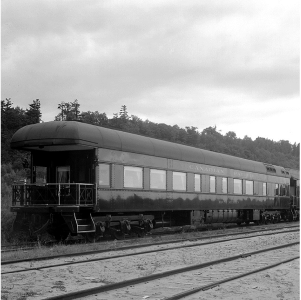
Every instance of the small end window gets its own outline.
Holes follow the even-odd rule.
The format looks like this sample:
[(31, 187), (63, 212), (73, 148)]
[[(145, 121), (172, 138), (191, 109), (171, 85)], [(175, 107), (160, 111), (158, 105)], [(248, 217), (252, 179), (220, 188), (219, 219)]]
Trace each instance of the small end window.
[(276, 183), (275, 185), (275, 189), (274, 194), (275, 196), (279, 196), (279, 184)]
[(70, 182), (70, 166), (60, 166), (58, 167), (57, 168), (57, 182), (61, 184), (69, 184)]
[(234, 194), (242, 194), (242, 180), (240, 179), (234, 179)]
[(33, 183), (40, 184), (46, 184), (47, 182), (47, 167), (41, 166), (34, 166), (33, 171)]
[(200, 174), (195, 174), (194, 182), (195, 192), (200, 192), (201, 190), (201, 178)]
[(209, 187), (210, 194), (211, 193), (215, 193), (216, 189), (216, 177), (214, 176), (210, 176)]
[(263, 185), (263, 190), (262, 195), (265, 196), (267, 195), (267, 183), (264, 182)]
[(227, 194), (228, 192), (228, 178), (222, 178), (222, 193)]
[(254, 182), (252, 181), (246, 180), (246, 195), (253, 195), (254, 193)]
[(108, 164), (99, 164), (99, 186), (104, 186), (109, 187), (110, 185), (110, 165)]
[(173, 172), (173, 190), (178, 191), (186, 191), (186, 173), (178, 172)]

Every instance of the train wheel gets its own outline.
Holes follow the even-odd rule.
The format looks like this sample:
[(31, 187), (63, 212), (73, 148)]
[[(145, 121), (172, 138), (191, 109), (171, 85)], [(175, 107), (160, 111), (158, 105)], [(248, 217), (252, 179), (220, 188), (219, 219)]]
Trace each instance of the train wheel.
[(87, 232), (89, 233), (85, 233), (84, 236), (86, 241), (90, 243), (95, 243), (96, 239), (96, 235), (95, 232)]
[(121, 231), (114, 229), (111, 228), (110, 231), (111, 236), (117, 240), (121, 240), (124, 239), (124, 233)]
[(60, 232), (58, 231), (53, 234), (55, 238), (56, 241), (58, 242), (62, 242), (66, 240), (69, 234), (70, 233), (66, 231)]
[(145, 232), (144, 229), (138, 226), (131, 226), (131, 231), (133, 234), (134, 236), (135, 234), (139, 237), (143, 237), (145, 236)]

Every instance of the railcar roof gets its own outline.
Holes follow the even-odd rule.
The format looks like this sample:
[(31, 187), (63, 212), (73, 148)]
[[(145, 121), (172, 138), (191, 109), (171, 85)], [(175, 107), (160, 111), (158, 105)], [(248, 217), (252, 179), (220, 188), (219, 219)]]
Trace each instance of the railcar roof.
[[(244, 159), (228, 155), (165, 141), (138, 135), (83, 123), (74, 121), (54, 121), (50, 122), (40, 123), (26, 126), (18, 130), (14, 135), (11, 141), (11, 148), (27, 150), (55, 151), (78, 150), (90, 148), (103, 148), (160, 157), (197, 163), (241, 170), (246, 171), (267, 174), (267, 168), (263, 163)], [(276, 175), (280, 175), (283, 168), (274, 166), (276, 170)]]
[(290, 176), (297, 180), (300, 180), (300, 174), (299, 170), (291, 169), (286, 169), (290, 174)]

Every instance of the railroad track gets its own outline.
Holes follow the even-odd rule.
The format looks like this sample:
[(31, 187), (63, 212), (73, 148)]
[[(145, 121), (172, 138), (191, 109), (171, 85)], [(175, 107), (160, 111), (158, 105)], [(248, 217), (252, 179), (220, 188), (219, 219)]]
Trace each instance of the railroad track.
[(1, 253), (11, 252), (23, 250), (25, 251), (29, 250), (34, 249), (38, 246), (38, 243), (36, 242), (29, 242), (31, 243), (27, 243), (13, 244), (1, 245)]
[[(247, 238), (245, 236), (239, 237), (235, 236), (254, 234), (259, 233), (260, 235), (272, 235), (277, 234), (276, 230), (281, 230), (278, 228), (274, 229), (266, 229), (247, 231), (249, 232), (226, 234), (218, 235), (214, 237), (210, 236), (206, 237), (190, 239), (186, 240), (175, 240), (159, 242), (150, 244), (132, 245), (111, 249), (97, 250), (75, 253), (62, 254), (50, 256), (46, 256), (37, 258), (29, 258), (25, 259), (1, 261), (1, 265), (10, 265), (19, 263), (30, 262), (36, 262), (38, 261), (55, 259), (67, 257), (69, 258), (79, 256), (90, 255), (120, 251), (130, 250), (142, 248), (147, 248), (153, 246), (167, 246), (171, 244), (174, 244), (186, 242), (197, 242), (192, 244), (175, 246), (167, 249), (163, 248), (163, 249), (148, 250), (129, 255), (145, 254), (148, 253), (164, 251), (170, 249), (175, 249), (198, 246), (199, 245), (206, 245), (235, 240), (243, 239)], [(49, 267), (80, 263), (82, 262), (102, 260), (107, 258), (101, 258), (99, 259), (95, 259), (80, 261), (73, 262), (61, 264), (51, 265)], [(299, 226), (289, 226), (289, 230), (283, 231), (277, 232), (279, 233), (299, 232)], [(110, 258), (116, 258), (124, 256), (128, 256), (129, 254), (110, 256)], [(209, 239), (217, 239), (216, 241), (204, 242)], [(34, 270), (38, 268), (36, 268), (25, 269), (28, 270)], [(227, 238), (223, 240), (217, 240), (220, 238)], [(5, 274), (9, 272), (3, 272), (0, 274)], [(15, 270), (11, 272), (19, 272)], [(233, 236), (233, 238), (229, 238), (229, 237)], [(261, 233), (266, 232), (265, 234)], [(48, 268), (48, 266), (44, 268)]]
[[(264, 235), (256, 236), (249, 236), (243, 238), (211, 241), (207, 243), (197, 243), (190, 245), (182, 245), (170, 248), (160, 249), (155, 249), (151, 251), (147, 251), (136, 253), (123, 254), (121, 255), (105, 257), (94, 259), (85, 259), (81, 261), (51, 265), (8, 271), (0, 274), (0, 279), (9, 278), (9, 276), (26, 277), (34, 273), (38, 272), (38, 277), (53, 271), (54, 269), (58, 267), (63, 270), (66, 270), (66, 266), (72, 264), (82, 264), (76, 268), (80, 268), (80, 269), (86, 265), (90, 265), (91, 262), (96, 261), (109, 261), (113, 262), (119, 259), (123, 259), (124, 262), (132, 257), (138, 256), (143, 257), (150, 254), (157, 255), (161, 253), (168, 252), (178, 253), (179, 252), (193, 251), (198, 248), (201, 249), (205, 248), (213, 244), (217, 244), (217, 248), (221, 248), (228, 249), (225, 245), (229, 244), (229, 241), (236, 241), (242, 245), (246, 244), (246, 241), (258, 238), (262, 239), (267, 237), (272, 234), (265, 233)], [(226, 258), (215, 260), (220, 263), (225, 262), (240, 258), (245, 258), (265, 251), (268, 249), (252, 251), (251, 253), (247, 252), (226, 257)], [(71, 293), (70, 295), (62, 294), (53, 299), (66, 299), (63, 297), (70, 297), (68, 299), (83, 297), (85, 293), (96, 293), (96, 289), (85, 289), (84, 294), (80, 291), (75, 294)], [(176, 270), (172, 270), (168, 272), (159, 272), (159, 274), (154, 274), (154, 277), (144, 276), (146, 281), (155, 280), (157, 276), (161, 274), (167, 275), (164, 277), (158, 277), (158, 279), (167, 277), (172, 275), (175, 276), (178, 271)], [(107, 284), (106, 288), (119, 289), (129, 286), (121, 286), (125, 283), (132, 285), (134, 285), (136, 279), (133, 279), (122, 283)], [(297, 245), (301, 242), (299, 241), (292, 243), (285, 243), (285, 245), (269, 248), (270, 249), (278, 250), (287, 246)], [(215, 261), (208, 261), (207, 263), (197, 264), (197, 268), (199, 267), (204, 268), (215, 264)], [(284, 231), (276, 233), (277, 235), (272, 238), (276, 240), (278, 239), (278, 234), (282, 234), (284, 236), (288, 236), (288, 232), (296, 233), (295, 229), (294, 231)], [(100, 290), (101, 294), (105, 292), (103, 285)], [(187, 273), (191, 271), (190, 267), (194, 268), (194, 266), (187, 267)], [(77, 271), (71, 271), (69, 266), (67, 270), (72, 273)], [(42, 272), (44, 269), (51, 269), (51, 270)], [(118, 299), (109, 297), (103, 299)], [(186, 268), (182, 268), (182, 274), (186, 269)], [(10, 266), (8, 267), (16, 268), (16, 266)], [(107, 262), (106, 262), (102, 265), (107, 265)], [(50, 297), (42, 299), (51, 299)], [(141, 280), (141, 277), (136, 280)], [(16, 273), (13, 276), (12, 273)]]
[[(91, 288), (47, 298), (49, 300), (66, 299), (76, 299), (93, 295), (104, 293), (104, 297), (108, 299), (113, 299), (119, 295), (134, 294), (150, 295), (154, 293), (154, 286), (159, 283), (162, 286), (161, 280), (164, 279), (164, 286), (169, 285), (175, 288), (175, 282), (178, 284), (177, 289), (181, 291), (185, 288), (181, 275), (186, 274), (192, 282), (197, 277), (196, 284), (193, 288), (187, 289), (183, 292), (173, 294), (174, 292), (163, 287), (163, 295), (170, 294), (160, 299), (171, 300), (180, 299), (189, 295), (212, 288), (218, 285), (244, 277), (255, 273), (264, 271), (299, 258), (298, 249), (299, 242), (296, 242), (288, 244), (260, 250), (237, 255), (221, 259), (164, 272), (111, 284)], [(280, 256), (278, 250), (286, 249), (285, 254), (290, 257), (284, 260), (282, 256)], [(157, 290), (155, 293), (156, 297), (159, 297)], [(200, 284), (199, 281), (205, 282), (207, 284)], [(115, 292), (120, 289), (123, 291)], [(269, 257), (268, 263), (267, 256)]]
[[(40, 247), (45, 247), (49, 246), (50, 247), (56, 244), (69, 245), (80, 243), (84, 243), (84, 238), (77, 239), (79, 240), (74, 239), (68, 240), (62, 243), (62, 242), (58, 243), (57, 241), (53, 240), (49, 240), (43, 243), (35, 242), (31, 242), (19, 244), (13, 244), (1, 245), (1, 253), (6, 253), (20, 251), (28, 251), (36, 249)], [(286, 228), (297, 227), (300, 225), (287, 226), (283, 226), (279, 224), (258, 225), (252, 224), (253, 225), (242, 226), (232, 225), (227, 226), (227, 231), (231, 232), (231, 230), (239, 228), (243, 229), (247, 229), (252, 233), (254, 227), (257, 227), (256, 231), (265, 230), (270, 226), (276, 226), (268, 230), (276, 230), (282, 228)], [(183, 227), (181, 231), (178, 226), (176, 229), (172, 228), (165, 228), (160, 231), (160, 228), (156, 231), (149, 235), (149, 237), (155, 237), (169, 235), (177, 234), (183, 232), (183, 229)], [(220, 227), (215, 227), (211, 228), (207, 226), (205, 232), (209, 232), (212, 230), (220, 230)], [(100, 243), (104, 242), (113, 241), (113, 239), (106, 239), (98, 242)], [(125, 239), (128, 241), (133, 240), (132, 236)], [(190, 232), (194, 231), (187, 228), (184, 231)], [(142, 240), (139, 238), (140, 242)]]
[[(171, 264), (176, 261), (190, 265), (188, 267), (180, 268), (182, 274), (186, 269), (186, 275), (191, 273), (190, 267), (197, 266), (195, 270), (199, 268), (203, 268), (219, 263), (226, 263), (228, 259), (233, 259), (246, 258), (257, 253), (259, 254), (263, 249), (258, 249), (252, 252), (245, 250), (249, 248), (248, 244), (256, 248), (267, 248), (266, 239), (273, 239), (274, 242), (285, 238), (284, 245), (268, 248), (279, 252), (281, 247), (294, 246), (298, 249), (299, 240), (292, 243), (288, 243), (293, 239), (299, 239), (299, 234), (295, 234), (298, 230), (293, 229), (279, 232), (266, 232), (260, 235), (247, 235), (243, 237), (229, 238), (221, 240), (217, 239), (206, 242), (192, 241), (187, 241), (182, 245), (177, 245), (167, 248), (162, 248), (163, 245), (159, 245), (160, 248), (137, 252), (123, 253), (118, 254), (104, 257), (87, 258), (75, 261), (70, 256), (67, 262), (62, 262), (50, 265), (48, 264), (39, 264), (44, 262), (37, 262), (29, 261), (30, 267), (26, 266), (23, 261), (21, 269), (14, 264), (2, 267), (2, 286), (6, 286), (10, 282), (11, 278), (24, 280), (28, 277), (29, 282), (23, 284), (23, 286), (29, 286), (34, 284), (33, 288), (37, 288), (34, 283), (43, 279), (42, 284), (45, 285), (48, 279), (49, 274), (58, 273), (54, 277), (59, 279), (62, 273), (67, 272), (63, 280), (57, 280), (50, 290), (60, 288), (60, 291), (66, 292), (68, 288), (62, 289), (66, 280), (77, 282), (85, 278), (91, 279), (96, 274), (103, 276), (111, 272), (111, 268), (115, 269), (114, 264), (118, 266), (117, 269), (110, 279), (101, 280), (101, 286), (95, 286), (93, 282), (93, 288), (87, 288), (83, 291), (78, 291), (75, 293), (61, 293), (53, 298), (54, 299), (74, 299), (92, 293), (103, 293), (108, 292), (107, 288), (119, 289), (128, 288), (128, 284), (132, 285), (136, 285), (135, 280), (141, 280), (142, 277), (147, 281), (151, 281), (170, 276), (176, 276), (177, 270), (173, 268), (167, 272), (158, 270), (154, 267), (154, 262), (161, 256), (168, 260), (172, 257)], [(146, 256), (149, 259), (145, 266), (151, 270), (141, 271), (155, 273), (148, 276), (140, 276), (129, 280), (122, 280), (124, 283), (117, 282), (111, 283), (112, 279), (116, 280), (116, 274), (122, 270), (122, 264), (128, 261), (132, 269), (138, 262), (139, 270), (144, 270), (141, 263)], [(217, 256), (218, 259), (207, 260), (212, 252), (216, 251), (216, 249), (224, 249)], [(233, 245), (243, 249), (237, 254), (238, 249), (230, 250)], [(104, 294), (104, 299), (118, 299), (113, 296), (107, 296)], [(193, 254), (195, 258), (191, 260), (184, 256)], [(131, 276), (137, 271), (129, 269)], [(191, 263), (195, 260), (203, 262), (197, 264)], [(83, 275), (79, 275), (83, 272), (91, 276)], [(79, 277), (72, 278), (78, 272)], [(166, 276), (156, 278), (162, 274)], [(52, 299), (48, 297), (38, 299)], [(261, 242), (260, 243), (256, 245), (256, 240)], [(219, 280), (215, 279), (212, 285)], [(75, 287), (70, 290), (75, 290), (79, 287)], [(99, 292), (94, 289), (100, 288)], [(134, 251), (129, 248), (128, 251)], [(15, 289), (14, 285), (11, 290)], [(11, 270), (6, 268), (14, 268)], [(162, 260), (160, 259), (159, 266)], [(121, 286), (126, 283), (127, 285)]]
[[(25, 259), (1, 261), (1, 266), (7, 265), (11, 265), (19, 263), (36, 262), (46, 260), (52, 260), (67, 257), (69, 258), (74, 257), (98, 254), (105, 254), (120, 251), (132, 250), (142, 248), (147, 248), (155, 246), (167, 246), (171, 244), (180, 244), (184, 242), (188, 242), (193, 244), (175, 246), (167, 248), (141, 251), (137, 253), (117, 255), (110, 255), (109, 258), (117, 258), (121, 257), (141, 254), (145, 254), (155, 252), (165, 251), (169, 249), (174, 249), (187, 248), (196, 246), (201, 245), (206, 245), (235, 240), (244, 239), (246, 238), (245, 235), (256, 234), (248, 237), (253, 237), (258, 233), (261, 235), (273, 235), (278, 233), (282, 233), (299, 232), (299, 226), (290, 226), (289, 230), (274, 232), (281, 229), (265, 229), (248, 231), (248, 232), (218, 235), (214, 237), (211, 236), (199, 238), (184, 240), (174, 240), (166, 242), (160, 242), (148, 244), (132, 245), (111, 249), (96, 250), (76, 253), (61, 254), (57, 255), (47, 256), (36, 258), (29, 258)], [(62, 266), (90, 261), (104, 260), (108, 258), (103, 257), (101, 258), (97, 258), (74, 261), (66, 263), (53, 264), (48, 266), (43, 266), (44, 270), (46, 268)], [(24, 269), (24, 271), (42, 269), (33, 267)], [(20, 272), (17, 270), (7, 272), (2, 272), (1, 274), (15, 273)], [(209, 239), (209, 240), (216, 239), (215, 241), (203, 242)], [(240, 235), (244, 235), (241, 237), (236, 237)], [(232, 236), (234, 238), (228, 238)], [(220, 240), (221, 237), (224, 240)], [(261, 233), (265, 232), (265, 234)]]

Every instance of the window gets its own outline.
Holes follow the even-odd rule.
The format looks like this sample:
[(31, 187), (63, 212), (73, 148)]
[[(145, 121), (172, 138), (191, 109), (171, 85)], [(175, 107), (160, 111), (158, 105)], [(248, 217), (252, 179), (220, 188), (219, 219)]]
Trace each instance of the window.
[(289, 196), (289, 186), (284, 184), (281, 184), (280, 187), (280, 196)]
[(222, 178), (222, 193), (223, 193), (227, 194), (228, 192), (228, 188), (227, 190), (228, 184), (228, 179), (226, 178)]
[(57, 167), (57, 182), (60, 183), (70, 183), (70, 166), (59, 166), (61, 167)]
[(153, 189), (162, 189), (166, 190), (166, 171), (153, 169), (150, 169), (150, 188)]
[(110, 186), (110, 165), (106, 164), (99, 164), (99, 185), (102, 186)]
[(195, 178), (194, 183), (195, 190), (196, 192), (200, 192), (201, 190), (201, 178), (200, 174), (195, 174)]
[(46, 184), (47, 182), (47, 167), (39, 166), (34, 166), (34, 183), (41, 184)]
[(182, 191), (186, 191), (186, 173), (177, 172), (173, 172), (173, 190)]
[(246, 180), (246, 195), (253, 195), (254, 193), (254, 187), (253, 189), (254, 184), (253, 181)]
[(242, 180), (238, 179), (234, 179), (234, 194), (242, 194)]
[(142, 185), (143, 179), (142, 181), (143, 175), (143, 169), (138, 167), (134, 167), (126, 166), (124, 168), (124, 187), (127, 188), (141, 188), (144, 186)]
[(263, 185), (263, 196), (266, 196), (267, 194), (267, 183), (264, 182)]
[(209, 185), (209, 189), (210, 193), (215, 193), (216, 187), (216, 177), (214, 176), (210, 176)]
[(279, 183), (278, 185), (276, 182), (275, 187), (274, 195), (279, 195)]

